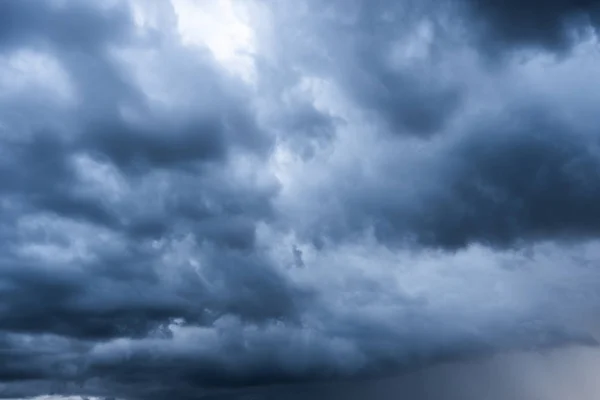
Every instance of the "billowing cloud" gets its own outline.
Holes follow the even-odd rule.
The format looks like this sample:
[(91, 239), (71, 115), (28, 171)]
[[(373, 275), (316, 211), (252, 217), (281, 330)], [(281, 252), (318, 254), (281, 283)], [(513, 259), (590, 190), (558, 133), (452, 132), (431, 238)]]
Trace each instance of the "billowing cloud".
[[(0, 373), (0, 398), (41, 396), (146, 399), (253, 396), (318, 396), (346, 398), (375, 390), (376, 383), (354, 383), (354, 379), (387, 377), (387, 387), (418, 398), (481, 398), (483, 387), (464, 378), (478, 371), (485, 380), (507, 365), (497, 359), (537, 356), (507, 353), (595, 344), (600, 277), (594, 267), (600, 258), (600, 148), (596, 105), (600, 103), (597, 45), (591, 33), (596, 25), (596, 5), (554, 2), (530, 18), (534, 2), (493, 4), (486, 2), (301, 1), (293, 3), (231, 0), (152, 2), (132, 0), (103, 1), (0, 1)], [(532, 386), (513, 392), (498, 382), (489, 398), (535, 398), (541, 389)], [(489, 56), (522, 54), (523, 49), (535, 49), (525, 61), (511, 56), (492, 66)], [(424, 383), (448, 388), (440, 392), (423, 390)]]

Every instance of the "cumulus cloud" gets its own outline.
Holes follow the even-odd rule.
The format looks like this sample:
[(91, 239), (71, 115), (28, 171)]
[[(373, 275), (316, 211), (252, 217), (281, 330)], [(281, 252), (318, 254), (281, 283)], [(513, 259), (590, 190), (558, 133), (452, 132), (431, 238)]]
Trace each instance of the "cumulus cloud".
[[(511, 363), (498, 362), (508, 352), (553, 349), (569, 345), (594, 345), (600, 277), (594, 267), (600, 258), (600, 150), (596, 104), (600, 103), (595, 46), (596, 4), (550, 2), (546, 10), (529, 17), (536, 3), (374, 1), (221, 2), (120, 0), (105, 2), (7, 0), (0, 2), (0, 210), (0, 397), (149, 399), (252, 396), (349, 398), (370, 391), (385, 399), (376, 382), (355, 387), (354, 379), (389, 377), (383, 387), (419, 398), (481, 398), (483, 387), (464, 378), (479, 370), (484, 381), (524, 355), (509, 355)], [(499, 382), (488, 398), (535, 398), (541, 389), (533, 386), (513, 390)], [(524, 49), (534, 50), (525, 61), (503, 56), (521, 54)], [(501, 56), (505, 62), (492, 67), (490, 56)], [(248, 389), (283, 384), (294, 386)]]

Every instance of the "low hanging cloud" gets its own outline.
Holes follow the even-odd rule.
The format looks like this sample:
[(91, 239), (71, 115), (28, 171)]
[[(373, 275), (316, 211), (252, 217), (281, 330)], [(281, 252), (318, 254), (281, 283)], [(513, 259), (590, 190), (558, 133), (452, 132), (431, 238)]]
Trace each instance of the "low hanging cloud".
[[(501, 358), (535, 357), (511, 353), (595, 345), (600, 277), (594, 267), (600, 258), (600, 148), (596, 107), (599, 103), (596, 44), (591, 38), (598, 21), (595, 3), (554, 3), (527, 19), (536, 2), (493, 4), (489, 2), (301, 1), (297, 3), (170, 1), (0, 1), (0, 210), (0, 398), (45, 396), (135, 399), (318, 396), (348, 398), (376, 390), (375, 383), (354, 387), (361, 378), (389, 379), (383, 386), (417, 398), (481, 398), (483, 388), (466, 379), (482, 363), (491, 369), (506, 367)], [(489, 398), (536, 398), (540, 389), (532, 386), (513, 392), (498, 382)], [(197, 26), (182, 23), (190, 11), (227, 23)], [(450, 388), (442, 393), (424, 390), (420, 382)], [(506, 61), (491, 66), (490, 55)], [(509, 56), (528, 53), (523, 62)]]

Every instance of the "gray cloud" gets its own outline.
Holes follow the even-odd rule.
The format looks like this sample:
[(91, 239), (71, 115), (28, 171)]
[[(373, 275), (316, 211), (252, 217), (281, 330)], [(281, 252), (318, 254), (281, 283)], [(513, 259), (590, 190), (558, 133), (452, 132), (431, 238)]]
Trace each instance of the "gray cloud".
[[(54, 124), (39, 127), (27, 121), (35, 115), (24, 97), (23, 103), (12, 103), (21, 119), (22, 137), (3, 136), (2, 188), (5, 212), (15, 214), (5, 220), (2, 228), (8, 239), (3, 246), (2, 275), (2, 331), (30, 335), (52, 335), (88, 341), (143, 336), (176, 318), (195, 324), (208, 324), (224, 312), (258, 320), (292, 315), (294, 306), (284, 281), (254, 247), (255, 223), (269, 215), (271, 187), (262, 189), (233, 182), (226, 167), (228, 153), (240, 145), (258, 151), (267, 143), (244, 105), (218, 85), (224, 79), (208, 59), (203, 63), (193, 60), (207, 75), (201, 77), (211, 84), (194, 85), (201, 90), (193, 96), (211, 96), (215, 103), (211, 110), (202, 109), (192, 118), (172, 121), (152, 113), (144, 97), (107, 49), (125, 43), (145, 45), (134, 37), (132, 22), (124, 7), (101, 10), (94, 5), (17, 2), (2, 2), (3, 16), (11, 23), (3, 24), (2, 40), (5, 55), (24, 47), (48, 53), (60, 61), (74, 83), (79, 98), (76, 108), (66, 111), (58, 109), (52, 118), (54, 104), (43, 105)], [(203, 253), (212, 269), (204, 269), (218, 286), (210, 289), (205, 281), (191, 270), (186, 278), (176, 273), (178, 281), (167, 287), (156, 272), (164, 253), (152, 247), (151, 240), (166, 241), (191, 231), (194, 244), (207, 247)], [(105, 190), (95, 191), (77, 162), (83, 160), (100, 169), (106, 167), (121, 181), (126, 197)], [(7, 365), (5, 375), (37, 380), (54, 377), (50, 370), (40, 370), (32, 360), (30, 371), (22, 362)], [(123, 101), (143, 111), (143, 121), (126, 120), (116, 106)], [(108, 235), (109, 246), (88, 247), (94, 235)], [(86, 255), (70, 253), (77, 240), (84, 244)], [(49, 253), (34, 253), (37, 246), (49, 246)], [(57, 123), (65, 117), (67, 124)], [(6, 351), (13, 351), (7, 342)]]
[(470, 19), (475, 20), (474, 25), (484, 41), (483, 45), (500, 52), (505, 46), (510, 48), (539, 47), (555, 51), (563, 52), (579, 41), (597, 30), (600, 5), (597, 1), (569, 1), (558, 0), (554, 1), (509, 1), (505, 2), (483, 1), (466, 1)]
[(47, 42), (71, 49), (83, 49), (87, 52), (104, 44), (109, 40), (120, 40), (131, 25), (125, 7), (111, 7), (108, 11), (75, 3), (66, 5), (53, 5), (49, 2), (36, 3), (28, 1), (24, 2), (7, 1), (2, 3), (2, 29), (0, 36), (3, 46), (14, 46), (24, 43)]
[[(284, 69), (289, 61), (293, 60), (296, 69), (300, 69), (307, 75), (325, 78), (337, 83), (342, 91), (366, 113), (372, 116), (392, 134), (426, 137), (436, 133), (460, 108), (462, 91), (460, 85), (441, 79), (442, 70), (435, 63), (423, 62), (422, 58), (439, 52), (439, 40), (446, 32), (426, 13), (427, 5), (409, 1), (400, 3), (384, 1), (371, 2), (355, 1), (345, 3), (333, 2), (327, 4), (304, 0), (299, 7), (304, 11), (290, 14), (287, 7), (274, 7), (278, 18), (284, 21), (275, 45), (281, 52), (282, 64), (277, 67)], [(398, 64), (398, 57), (406, 44), (402, 41), (415, 32), (423, 35), (419, 50), (415, 49), (414, 60), (407, 64)]]
[[(11, 398), (49, 394), (134, 399), (311, 396), (366, 396), (376, 385), (353, 380), (386, 376), (407, 396), (426, 399), (440, 395), (428, 386), (458, 379), (446, 398), (476, 398), (484, 390), (438, 364), (445, 361), (471, 372), (478, 356), (490, 361), (508, 351), (538, 351), (572, 345), (595, 345), (593, 325), (599, 301), (597, 276), (600, 181), (595, 93), (572, 89), (593, 87), (596, 59), (592, 53), (573, 54), (551, 65), (507, 63), (488, 70), (484, 52), (470, 40), (501, 44), (503, 52), (533, 45), (555, 50), (570, 47), (571, 16), (593, 17), (593, 4), (555, 4), (526, 22), (515, 7), (465, 3), (439, 4), (404, 2), (300, 2), (292, 13), (291, 4), (248, 3), (254, 44), (250, 55), (226, 55), (184, 42), (177, 30), (177, 9), (166, 3), (100, 2), (0, 1), (0, 324), (0, 397)], [(237, 76), (223, 58), (248, 56), (251, 78)], [(466, 37), (449, 26), (457, 11), (468, 20)], [(506, 398), (511, 391), (499, 384), (489, 398)], [(140, 9), (158, 17), (146, 25), (140, 22)], [(219, 38), (225, 54), (228, 39)]]
[[(379, 177), (363, 177), (371, 182), (339, 189), (337, 195), (345, 204), (344, 218), (322, 216), (324, 222), (317, 226), (316, 237), (342, 239), (346, 235), (372, 227), (378, 240), (388, 243), (418, 243), (423, 245), (456, 249), (478, 242), (488, 245), (504, 247), (539, 240), (556, 239), (575, 240), (595, 237), (598, 232), (599, 210), (596, 200), (600, 194), (598, 139), (593, 126), (577, 128), (551, 114), (550, 110), (525, 112), (514, 110), (469, 127), (465, 135), (438, 151), (433, 158), (419, 161), (419, 169), (428, 174), (429, 180), (424, 181), (415, 176), (393, 183), (392, 171), (383, 171)], [(393, 162), (392, 168), (402, 169), (407, 165), (401, 160)], [(367, 193), (361, 189), (365, 186), (372, 188)], [(396, 190), (389, 191), (392, 184)]]

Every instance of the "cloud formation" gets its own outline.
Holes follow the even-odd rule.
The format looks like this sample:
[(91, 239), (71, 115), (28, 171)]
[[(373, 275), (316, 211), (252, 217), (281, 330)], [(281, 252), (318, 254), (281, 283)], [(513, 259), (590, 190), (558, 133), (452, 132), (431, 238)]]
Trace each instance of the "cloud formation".
[[(474, 363), (473, 357), (514, 351), (594, 344), (600, 277), (594, 267), (600, 257), (600, 147), (596, 106), (599, 102), (596, 50), (597, 6), (592, 2), (554, 2), (530, 18), (536, 2), (481, 2), (303, 1), (288, 3), (221, 1), (212, 6), (200, 0), (84, 2), (7, 0), (0, 2), (0, 358), (0, 398), (20, 398), (45, 395), (130, 399), (195, 398), (245, 395), (248, 387), (296, 383), (295, 391), (311, 393), (313, 383), (409, 374), (397, 382), (423, 400), (435, 396), (414, 388), (413, 371), (443, 361)], [(184, 12), (228, 22), (202, 28), (183, 24)], [(418, 373), (426, 381), (441, 382), (455, 375), (435, 366)], [(502, 56), (505, 62), (492, 67), (489, 56)], [(504, 56), (528, 53), (526, 61)], [(334, 396), (349, 392), (340, 382)], [(452, 398), (465, 398), (464, 387)], [(263, 396), (281, 395), (277, 388)]]
[(600, 12), (600, 3), (593, 0), (571, 1), (562, 0), (544, 1), (508, 1), (504, 2), (484, 1), (467, 1), (467, 6), (472, 14), (468, 16), (475, 20), (486, 45), (491, 45), (497, 49), (504, 46), (511, 47), (529, 47), (534, 46), (562, 52), (568, 49), (584, 37), (597, 34)]

